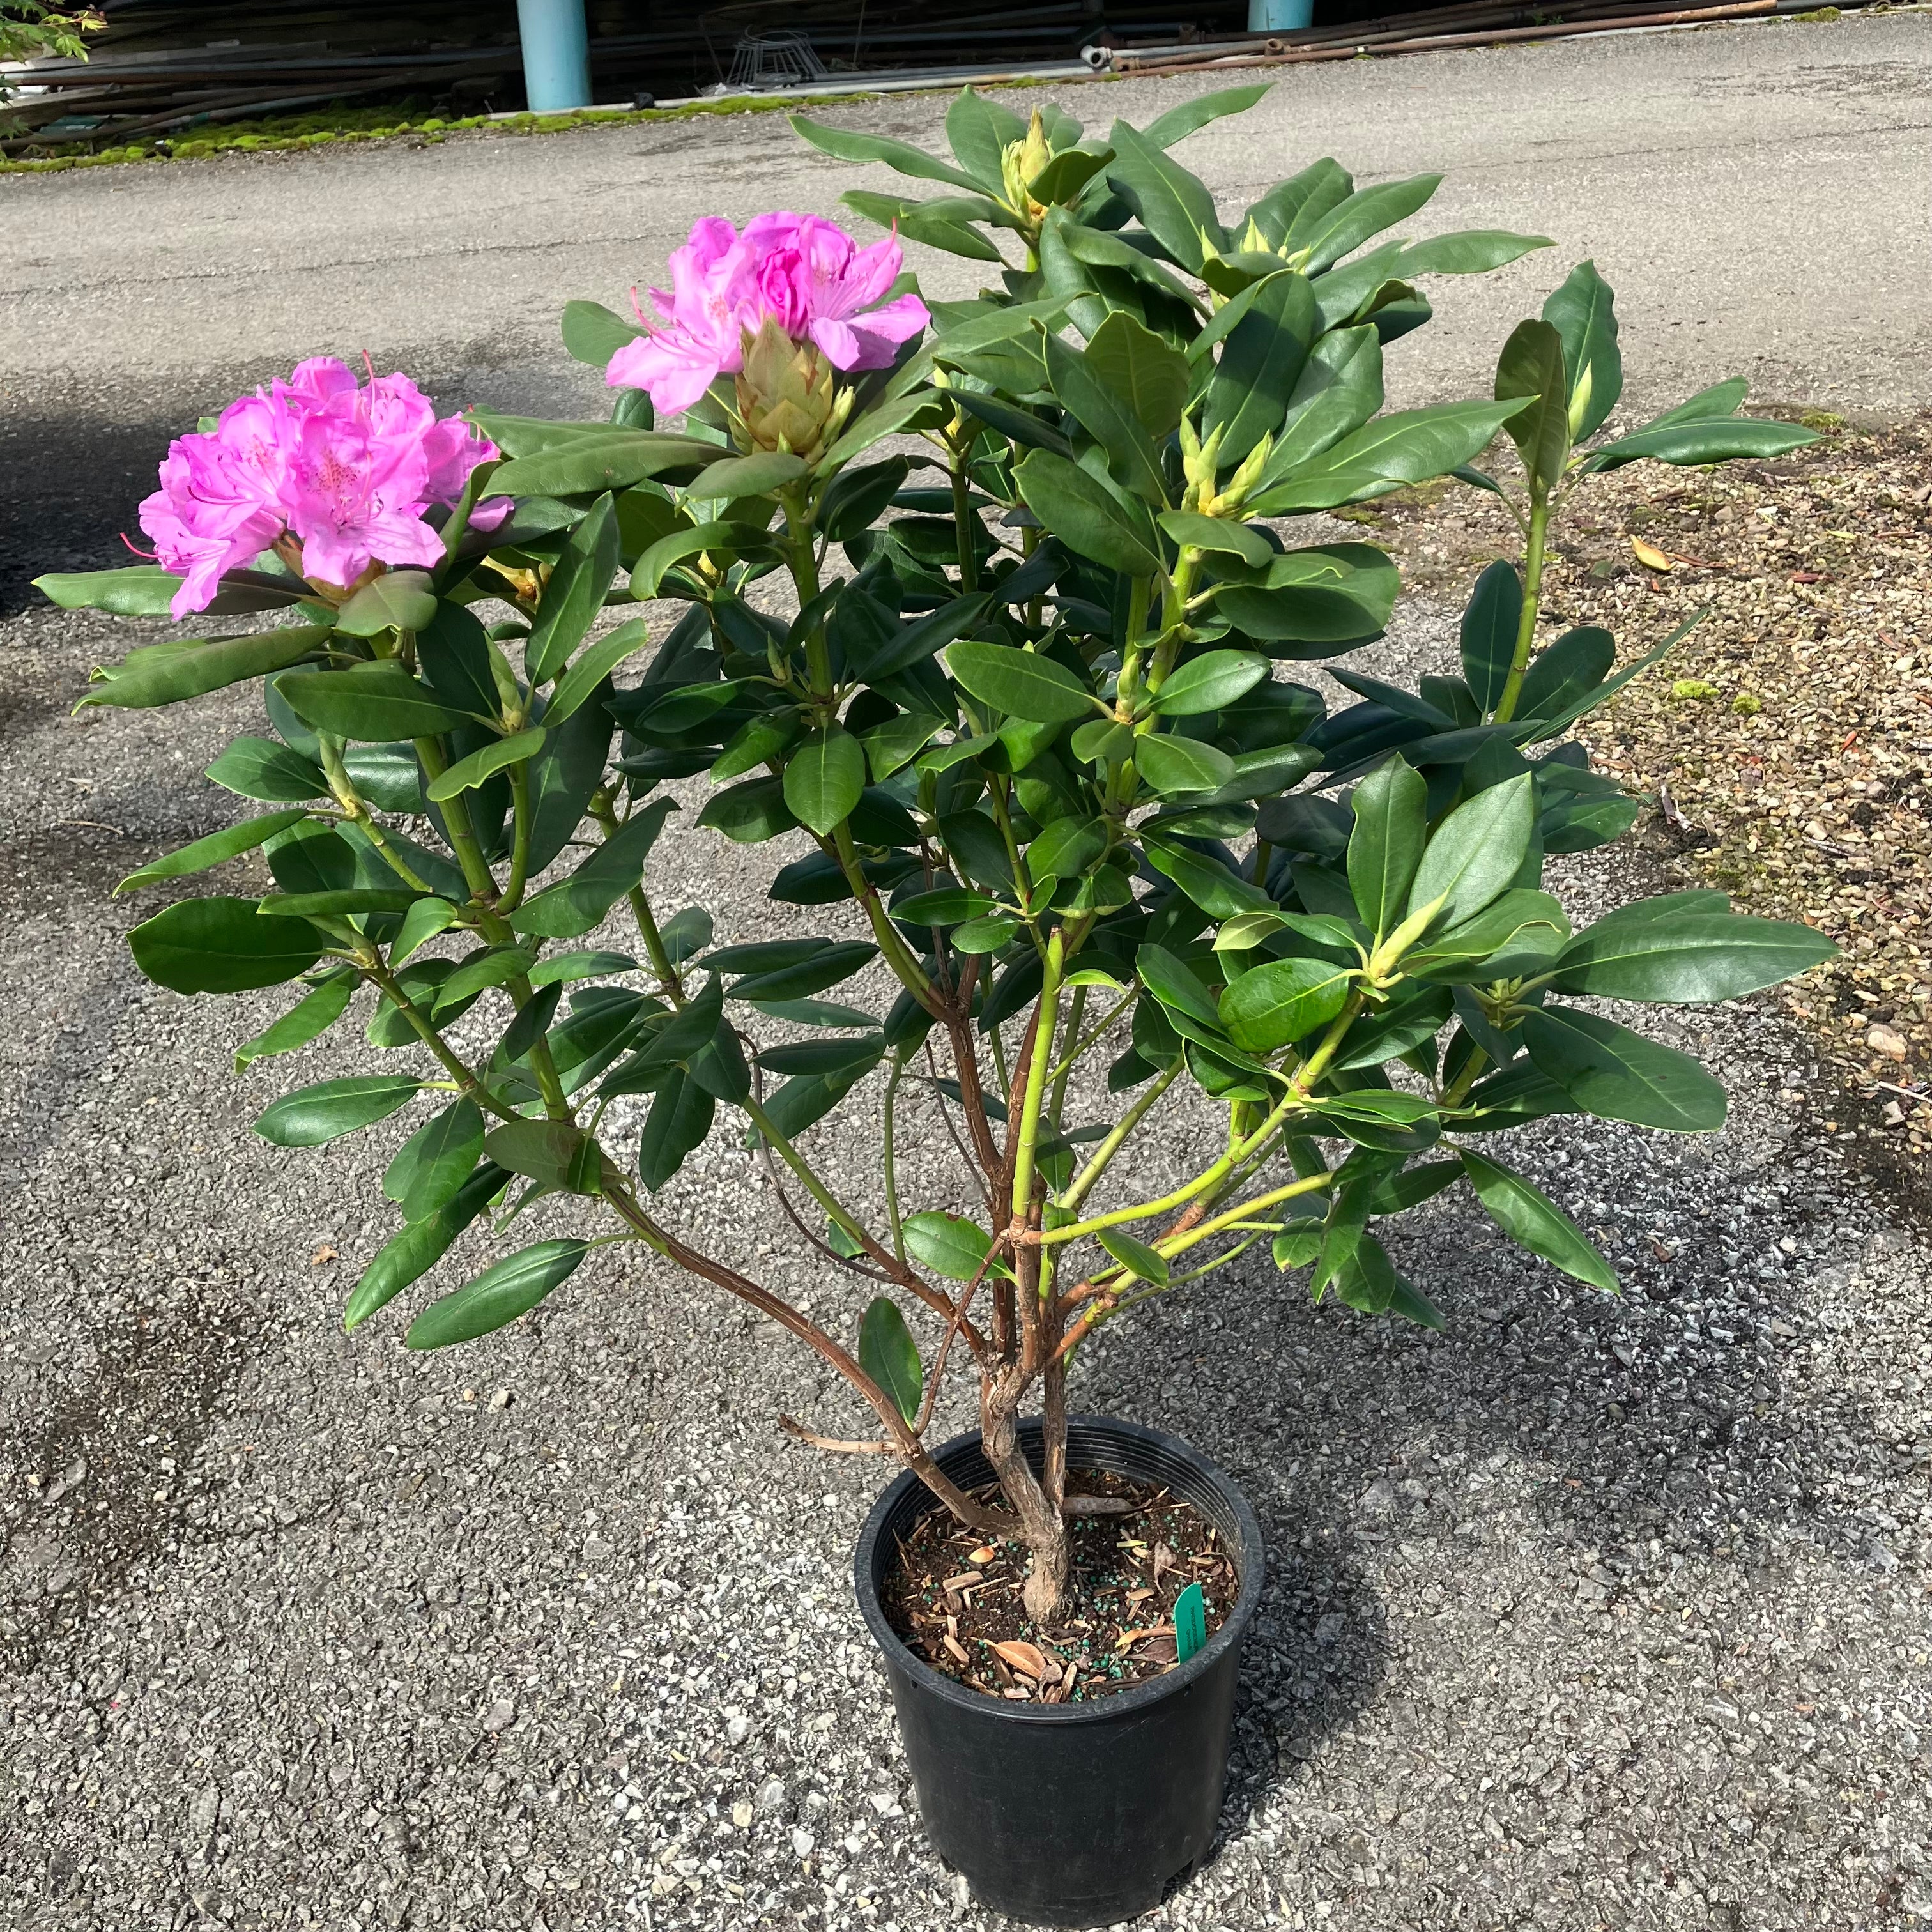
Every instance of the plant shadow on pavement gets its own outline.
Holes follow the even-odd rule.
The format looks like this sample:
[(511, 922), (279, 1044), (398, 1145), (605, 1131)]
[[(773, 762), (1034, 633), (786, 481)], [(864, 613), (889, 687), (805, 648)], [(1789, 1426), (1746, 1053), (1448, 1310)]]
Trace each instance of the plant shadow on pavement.
[[(1394, 1647), (1377, 1567), (1398, 1554), (1420, 1564), (1420, 1581), (1403, 1578), (1404, 1613), (1510, 1616), (1514, 1600), (1484, 1601), (1480, 1516), (1504, 1506), (1521, 1546), (1574, 1590), (1576, 1618), (1595, 1619), (1627, 1591), (1656, 1588), (1676, 1563), (1712, 1560), (1771, 1579), (1780, 1544), (1803, 1544), (1845, 1562), (1869, 1552), (1864, 1525), (1832, 1499), (1837, 1478), (1874, 1501), (1887, 1472), (1869, 1410), (1851, 1390), (1802, 1384), (1813, 1278), (1850, 1256), (1831, 1222), (1835, 1167), (1796, 1160), (1771, 1170), (1730, 1142), (1708, 1150), (1629, 1133), (1570, 1120), (1540, 1135), (1544, 1184), (1597, 1224), (1625, 1287), (1621, 1298), (1604, 1297), (1504, 1249), (1477, 1208), (1456, 1194), (1415, 1221), (1395, 1259), (1445, 1311), (1442, 1334), (1307, 1303), (1304, 1273), (1281, 1276), (1259, 1250), (1150, 1313), (1169, 1332), (1144, 1339), (1132, 1324), (1094, 1352), (1072, 1402), (1172, 1429), (1231, 1472), (1257, 1509), (1270, 1556), (1268, 1589), (1245, 1661), (1220, 1843), (1304, 1760), (1390, 1690)], [(1256, 1347), (1256, 1301), (1279, 1310), (1272, 1346)], [(1590, 1216), (1578, 1196), (1598, 1188), (1610, 1215)]]

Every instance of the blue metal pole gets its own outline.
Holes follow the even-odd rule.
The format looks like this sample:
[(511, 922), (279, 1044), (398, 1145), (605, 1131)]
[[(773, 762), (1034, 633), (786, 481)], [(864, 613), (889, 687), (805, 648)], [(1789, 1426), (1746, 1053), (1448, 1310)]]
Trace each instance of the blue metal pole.
[(1307, 28), (1312, 24), (1312, 0), (1249, 0), (1248, 25), (1250, 32), (1267, 32), (1294, 31)]
[(518, 0), (518, 9), (528, 106), (533, 112), (548, 114), (592, 105), (588, 56), (588, 39), (584, 0)]

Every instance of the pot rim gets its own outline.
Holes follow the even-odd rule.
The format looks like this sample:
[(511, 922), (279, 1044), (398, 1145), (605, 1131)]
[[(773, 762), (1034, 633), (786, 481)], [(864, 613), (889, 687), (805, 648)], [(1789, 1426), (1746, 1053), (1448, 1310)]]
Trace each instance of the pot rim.
[[(1141, 1424), (1100, 1414), (1077, 1414), (1068, 1416), (1069, 1430), (1084, 1427), (1110, 1432), (1177, 1454), (1190, 1463), (1230, 1504), (1242, 1546), (1242, 1572), (1236, 1600), (1222, 1625), (1192, 1658), (1132, 1688), (1089, 1702), (1048, 1706), (991, 1697), (938, 1671), (910, 1650), (886, 1621), (872, 1574), (874, 1554), (889, 1517), (910, 1489), (925, 1486), (911, 1470), (903, 1470), (878, 1498), (862, 1528), (854, 1552), (854, 1580), (860, 1609), (874, 1640), (890, 1663), (914, 1680), (922, 1690), (958, 1708), (1023, 1724), (1045, 1725), (1103, 1723), (1132, 1714), (1186, 1689), (1240, 1645), (1258, 1606), (1264, 1583), (1265, 1554), (1259, 1522), (1243, 1490), (1219, 1467), (1179, 1438)], [(935, 1461), (980, 1444), (980, 1432), (974, 1429), (953, 1437), (932, 1452)], [(1020, 1424), (1022, 1436), (1039, 1432), (1038, 1418), (1028, 1418)]]

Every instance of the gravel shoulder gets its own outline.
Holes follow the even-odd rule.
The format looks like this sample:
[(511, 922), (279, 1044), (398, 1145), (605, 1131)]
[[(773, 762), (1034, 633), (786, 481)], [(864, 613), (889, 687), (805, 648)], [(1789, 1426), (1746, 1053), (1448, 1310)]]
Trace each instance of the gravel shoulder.
[[(394, 1319), (343, 1337), (340, 1298), (382, 1233), (376, 1180), (400, 1130), (292, 1156), (256, 1141), (248, 1121), (285, 1086), (350, 1070), (340, 1046), (232, 1076), (232, 1049), (277, 1004), (184, 1002), (138, 980), (111, 885), (140, 859), (227, 822), (233, 803), (197, 774), (248, 714), (238, 698), (166, 716), (67, 710), (122, 627), (39, 609), (0, 626), (0, 956), (18, 993), (0, 1051), (0, 1924), (52, 1932), (372, 1924), (428, 1928), (988, 1927), (925, 1850), (845, 1566), (879, 1472), (784, 1444), (775, 1410), (837, 1429), (854, 1419), (808, 1358), (658, 1268), (607, 1259), (538, 1318), (449, 1357), (406, 1356)], [(1767, 1001), (1688, 1016), (1682, 1036), (1726, 1076), (1732, 1122), (1707, 1142), (1561, 1120), (1516, 1143), (1522, 1165), (1596, 1235), (1628, 1284), (1612, 1302), (1497, 1249), (1454, 1195), (1412, 1220), (1396, 1258), (1452, 1315), (1439, 1336), (1311, 1307), (1265, 1263), (1226, 1270), (1084, 1351), (1076, 1400), (1183, 1433), (1248, 1486), (1274, 1552), (1268, 1598), (1251, 1648), (1220, 1856), (1149, 1924), (1210, 1928), (1889, 1928), (1932, 1918), (1928, 1694), (1932, 1281), (1924, 1233), (1824, 1122), (1832, 1071), (1781, 1008)], [(50, 270), (9, 397), (10, 538), (33, 566), (100, 560), (156, 440), (236, 379), (225, 328), (283, 363), (385, 314), (412, 242), (398, 213), (324, 278), (242, 261), (278, 205), (224, 201), (268, 162), (140, 175), (124, 217), (209, 254), (170, 320), (102, 302), (121, 260), (87, 222), (116, 170), (8, 184)], [(1719, 169), (1697, 146), (1722, 122), (1773, 146), (1761, 98), (1843, 166), (1900, 152), (1926, 23), (1908, 18), (1747, 35), (1667, 37), (1536, 54), (1551, 87), (1509, 136), (1523, 152), (1466, 188), (1484, 219), (1569, 226), (1563, 260), (1592, 245), (1639, 318), (1679, 310), (1678, 239), (1634, 248), (1625, 184)], [(743, 208), (775, 196), (772, 155), (725, 127), (661, 162), (676, 183), (600, 258), (452, 245), (437, 271), (465, 300), (508, 289), (501, 313), (446, 306), (363, 340), (546, 407), (582, 394), (549, 346), (556, 299), (622, 285), (727, 178)], [(720, 1133), (676, 1184), (670, 1215), (845, 1324), (859, 1298), (803, 1260), (748, 1156)], [(534, 224), (587, 192), (572, 156), (607, 170), (586, 233), (640, 206), (637, 152), (589, 136), (496, 146), (433, 216), (473, 238), (514, 190)], [(1488, 70), (1460, 61), (1324, 73), (1318, 146), (1413, 166), (1425, 91)], [(1775, 351), (1786, 396), (1825, 402), (1875, 376), (1884, 344), (1848, 346), (1852, 320), (1912, 311), (1808, 262), (1850, 320)], [(802, 916), (764, 904), (736, 848), (690, 840), (658, 874), (669, 904), (722, 900), (721, 937), (780, 937)], [(1568, 181), (1529, 176), (1530, 149), (1588, 97), (1608, 100), (1631, 132)], [(1749, 316), (1788, 302), (1761, 238), (1785, 218), (1742, 177), (1724, 190)], [(1574, 903), (1616, 904), (1686, 861), (1656, 841), (1609, 865), (1575, 862)], [(362, 200), (410, 208), (388, 157), (292, 159)], [(1452, 608), (1425, 587), (1387, 648), (1414, 662), (1452, 648)], [(1651, 373), (1705, 380), (1772, 348), (1700, 340)], [(1662, 160), (1646, 102), (1667, 86), (1706, 106)], [(842, 1190), (874, 1204), (872, 1148), (819, 1137)], [(936, 1196), (957, 1184), (933, 1119), (904, 1156)], [(1200, 158), (1230, 193), (1283, 161), (1225, 148)], [(1200, 1123), (1178, 1117), (1147, 1148), (1150, 1180), (1178, 1167)], [(1417, 338), (1419, 387), (1480, 382), (1428, 346), (1448, 326)], [(1478, 155), (1481, 92), (1433, 142)], [(937, 110), (906, 102), (864, 112), (917, 136)], [(1856, 209), (1815, 225), (1820, 248), (1857, 249)], [(118, 488), (125, 501), (78, 526), (70, 504)]]

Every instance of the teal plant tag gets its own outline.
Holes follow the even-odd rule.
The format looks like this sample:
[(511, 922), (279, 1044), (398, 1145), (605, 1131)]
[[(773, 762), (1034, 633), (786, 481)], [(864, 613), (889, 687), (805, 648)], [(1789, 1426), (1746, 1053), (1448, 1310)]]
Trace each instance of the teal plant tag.
[(1203, 1646), (1207, 1636), (1204, 1598), (1199, 1583), (1192, 1583), (1182, 1591), (1174, 1605), (1174, 1619), (1178, 1660), (1184, 1663)]

